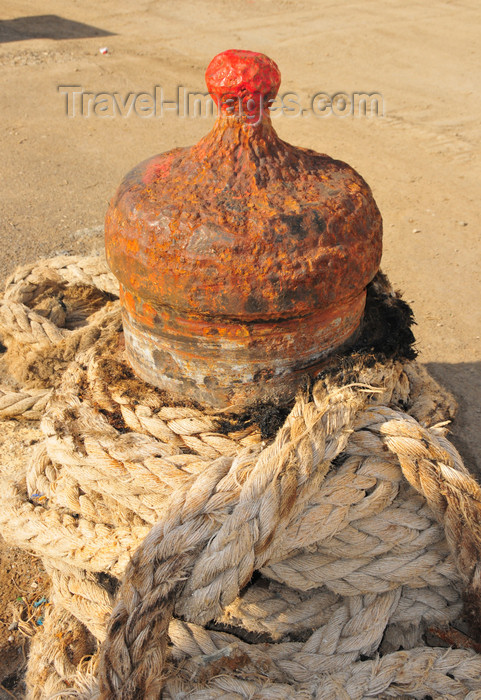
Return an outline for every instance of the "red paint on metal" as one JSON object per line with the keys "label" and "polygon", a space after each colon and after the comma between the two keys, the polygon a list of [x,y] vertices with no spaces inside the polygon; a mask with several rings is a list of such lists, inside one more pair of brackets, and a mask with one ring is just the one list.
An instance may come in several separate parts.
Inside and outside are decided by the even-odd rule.
{"label": "red paint on metal", "polygon": [[[271,125],[267,103],[277,92],[281,76],[275,63],[263,55],[244,51],[229,51],[214,58],[207,71],[207,86],[220,105],[219,117],[212,131],[195,146],[163,153],[140,164],[126,176],[110,206],[106,219],[106,249],[109,265],[121,283],[127,353],[136,372],[153,384],[215,406],[248,402],[282,392],[293,393],[303,372],[315,373],[329,352],[346,342],[355,332],[363,312],[366,286],[379,268],[382,242],[382,221],[368,185],[346,164],[310,150],[297,148],[280,140]],[[227,94],[233,97],[235,109],[225,108]]]}
{"label": "red paint on metal", "polygon": [[242,113],[257,118],[262,109],[268,110],[271,102],[276,96],[280,85],[281,77],[280,72],[274,61],[262,54],[250,51],[236,50],[229,50],[214,57],[206,70],[206,82],[209,92],[220,109],[224,112],[238,115]]}

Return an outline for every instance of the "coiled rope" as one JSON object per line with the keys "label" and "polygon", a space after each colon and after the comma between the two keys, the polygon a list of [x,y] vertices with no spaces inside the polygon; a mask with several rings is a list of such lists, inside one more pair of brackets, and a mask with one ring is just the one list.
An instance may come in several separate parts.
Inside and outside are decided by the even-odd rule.
{"label": "coiled rope", "polygon": [[[138,699],[276,698],[360,700],[366,698],[481,698],[481,657],[473,651],[425,646],[423,634],[430,625],[443,626],[461,617],[463,590],[473,617],[480,612],[481,490],[444,434],[455,407],[452,400],[415,361],[360,353],[334,360],[312,387],[299,395],[274,436],[268,435],[253,416],[204,411],[193,405],[176,405],[164,393],[137,380],[123,358],[120,308],[115,283],[103,259],[62,256],[21,268],[8,280],[0,311],[0,333],[7,350],[3,361],[17,382],[0,390],[0,417],[41,420],[42,441],[26,459],[22,476],[3,474],[0,489],[0,530],[6,540],[40,556],[52,581],[50,612],[32,644],[27,673],[28,698],[36,700],[58,697]],[[381,278],[377,283],[380,303],[395,303],[395,295]]]}

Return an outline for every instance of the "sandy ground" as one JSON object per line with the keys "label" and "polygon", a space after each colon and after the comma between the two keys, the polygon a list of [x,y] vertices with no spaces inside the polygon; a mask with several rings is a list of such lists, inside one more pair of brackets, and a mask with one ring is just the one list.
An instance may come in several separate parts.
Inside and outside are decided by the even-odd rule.
{"label": "sandy ground", "polygon": [[[0,278],[20,263],[63,251],[84,252],[99,244],[104,211],[121,178],[134,164],[155,153],[197,141],[209,128],[213,120],[165,111],[163,116],[67,116],[66,97],[58,86],[80,86],[84,92],[127,94],[153,91],[155,85],[163,88],[165,100],[174,101],[179,86],[197,93],[204,90],[203,73],[212,56],[230,47],[264,51],[278,63],[284,79],[281,91],[295,92],[305,108],[315,93],[381,93],[384,106],[384,117],[282,115],[274,122],[282,138],[349,162],[368,180],[382,213],[385,226],[383,268],[415,309],[420,360],[454,393],[461,407],[452,436],[471,470],[481,470],[481,441],[478,428],[481,418],[479,200],[481,175],[480,136],[481,93],[479,89],[481,10],[478,0],[423,2],[419,0],[352,0],[346,3],[293,0],[211,0],[167,2],[112,0],[102,2],[46,0],[3,0],[0,27],[0,91],[1,175]],[[108,55],[98,53],[106,45]]]}

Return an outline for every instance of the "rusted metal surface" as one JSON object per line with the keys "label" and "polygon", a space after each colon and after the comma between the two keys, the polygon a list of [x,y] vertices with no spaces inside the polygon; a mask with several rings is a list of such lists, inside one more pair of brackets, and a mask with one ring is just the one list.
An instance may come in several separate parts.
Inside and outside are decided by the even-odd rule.
{"label": "rusted metal surface", "polygon": [[108,209],[105,228],[107,260],[120,282],[127,353],[136,372],[149,382],[177,394],[219,407],[294,393],[305,372],[314,373],[332,350],[349,341],[358,328],[365,302],[365,288],[379,267],[382,243],[382,220],[370,190],[360,175],[346,164],[310,150],[297,148],[280,140],[271,124],[267,103],[277,92],[280,76],[276,65],[264,55],[232,50],[215,57],[206,72],[207,87],[221,107],[214,129],[195,146],[175,149],[142,162],[125,177]]}

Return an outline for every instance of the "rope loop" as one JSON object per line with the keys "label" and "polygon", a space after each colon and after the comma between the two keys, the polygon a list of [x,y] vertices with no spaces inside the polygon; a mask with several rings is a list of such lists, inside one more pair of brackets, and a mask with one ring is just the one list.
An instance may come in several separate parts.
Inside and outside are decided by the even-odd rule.
{"label": "rope loop", "polygon": [[[0,336],[7,349],[2,361],[13,379],[0,389],[0,418],[39,421],[39,444],[26,448],[23,475],[0,475],[0,531],[7,541],[40,556],[51,579],[50,611],[32,643],[27,675],[28,697],[34,700],[74,697],[93,700],[259,698],[320,700],[388,697],[481,699],[481,657],[475,651],[426,646],[426,630],[448,625],[461,617],[463,594],[473,619],[481,613],[481,491],[445,434],[456,404],[419,364],[401,353],[377,354],[366,348],[330,361],[313,386],[300,393],[292,406],[257,406],[240,414],[204,410],[190,403],[176,404],[163,392],[138,380],[124,360],[121,315],[115,283],[103,259],[64,256],[22,267],[7,282],[0,308]],[[380,316],[401,304],[382,275],[370,290]]]}

